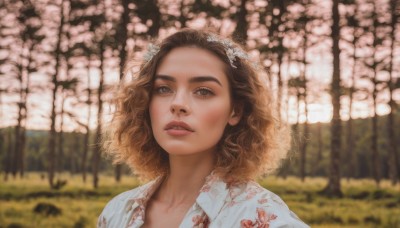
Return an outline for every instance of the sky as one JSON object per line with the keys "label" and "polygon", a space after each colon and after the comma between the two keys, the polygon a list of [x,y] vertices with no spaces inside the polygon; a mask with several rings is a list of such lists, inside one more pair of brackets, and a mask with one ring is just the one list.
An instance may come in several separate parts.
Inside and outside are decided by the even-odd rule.
{"label": "sky", "polygon": [[[307,76],[310,81],[309,86],[311,91],[308,107],[308,120],[310,123],[325,122],[329,122],[332,117],[332,108],[329,94],[324,90],[329,89],[329,85],[332,75],[332,57],[330,53],[330,48],[331,44],[329,39],[326,39],[307,51],[307,58],[310,62],[307,69]],[[50,124],[51,98],[51,88],[47,87],[50,79],[48,75],[41,73],[31,74],[31,81],[32,93],[28,99],[28,110],[27,129],[49,129]],[[3,95],[0,99],[0,122],[0,127],[12,126],[16,125],[17,117],[17,107],[16,103],[19,99],[18,96]],[[294,96],[288,98],[284,96],[282,101],[283,107],[282,113],[286,116],[289,123],[293,123],[297,121],[297,112],[296,110],[297,102]],[[344,50],[341,55],[341,76],[344,84],[348,84],[350,80],[352,62],[346,56],[350,50],[342,41],[341,46]],[[352,118],[365,118],[372,115],[373,111],[371,103],[371,99],[355,102],[352,114]],[[80,122],[86,122],[88,114],[88,107],[85,105],[76,105],[75,99],[67,99],[66,104],[66,110],[72,110],[77,115]],[[115,60],[109,60],[105,75],[106,85],[116,85],[119,79],[118,69],[115,69]],[[293,64],[289,65],[284,63],[282,67],[282,74],[286,80],[290,76],[299,75],[300,70],[300,66]],[[384,92],[379,96],[380,101],[377,108],[378,115],[386,115],[390,110],[384,101],[388,99],[388,93]],[[90,88],[96,88],[99,82],[99,73],[97,68],[90,68]],[[341,98],[341,115],[343,120],[347,120],[349,117],[348,105],[349,101],[347,97]],[[236,26],[228,20],[224,20],[219,23],[222,33],[231,33]],[[11,88],[16,89],[16,83],[7,77],[0,77],[0,89]],[[78,130],[83,131],[76,122],[67,117],[64,119],[66,131]],[[79,80],[87,83],[86,71],[84,69],[84,64],[80,63],[82,66],[74,66],[78,68],[74,74],[78,76]],[[317,11],[322,14],[329,11],[330,5],[323,1],[316,1],[318,6]],[[189,27],[201,29],[206,23],[202,18],[189,23]],[[104,120],[106,121],[110,119],[114,109],[106,103],[104,109]],[[312,27],[314,33],[321,33],[330,28],[328,24]],[[96,117],[97,107],[93,106],[90,125],[93,130],[96,125]],[[371,89],[371,86],[364,80],[357,80],[356,85]],[[395,62],[400,62],[400,48],[397,47],[395,55]],[[162,30],[159,36],[164,37],[173,32],[172,30]],[[304,122],[306,117],[303,111],[300,114],[299,122]],[[388,74],[380,73],[381,80],[387,80]],[[86,97],[81,87],[80,98],[83,101]],[[113,94],[109,93],[104,96],[106,101],[111,98]],[[249,37],[258,36],[259,34],[249,31]],[[400,100],[400,91],[397,91],[395,95],[396,100]],[[251,54],[255,62],[258,57],[257,52]],[[52,9],[49,15],[55,15],[57,12]],[[350,31],[343,30],[343,36],[347,35]],[[135,42],[132,40],[129,44],[131,49]],[[139,58],[144,53],[139,53],[134,58]],[[57,101],[58,107],[62,106],[59,98]],[[302,102],[299,109],[304,110],[304,105]],[[138,30],[142,29],[143,25],[138,25]],[[277,88],[273,87],[272,89],[276,94]],[[224,5],[228,1],[219,1]],[[0,51],[0,57],[6,53]],[[290,39],[286,42],[290,42],[296,42]],[[256,1],[257,4],[263,2],[261,1]],[[37,89],[44,86],[43,90]],[[397,34],[400,39],[400,32]]]}

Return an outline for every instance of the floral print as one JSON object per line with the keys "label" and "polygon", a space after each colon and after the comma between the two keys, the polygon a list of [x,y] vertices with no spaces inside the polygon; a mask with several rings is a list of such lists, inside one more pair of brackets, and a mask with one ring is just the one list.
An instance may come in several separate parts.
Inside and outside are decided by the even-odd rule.
{"label": "floral print", "polygon": [[268,202],[268,200],[264,198],[260,199],[258,201],[259,204],[264,204]]}
{"label": "floral print", "polygon": [[107,227],[106,224],[106,220],[104,216],[100,216],[98,219],[98,222],[97,227],[102,228],[106,228]]}
{"label": "floral print", "polygon": [[[253,181],[228,185],[216,175],[212,172],[206,179],[205,183],[201,189],[194,205],[190,208],[180,225],[180,228],[215,228],[219,227],[254,228],[291,227],[301,228],[305,228],[309,227],[298,218],[277,195],[263,188],[257,183]],[[97,227],[106,228],[139,228],[144,224],[144,220],[147,203],[162,181],[162,177],[157,179],[141,187],[128,191],[117,196],[107,204],[99,218]]]}
{"label": "floral print", "polygon": [[252,186],[246,190],[246,200],[250,200],[251,199],[255,196],[262,191],[262,188],[260,188],[256,185],[255,185],[253,186]]}
{"label": "floral print", "polygon": [[145,206],[143,204],[139,204],[139,206],[134,209],[132,213],[130,222],[129,222],[128,226],[132,226],[136,220],[141,219],[143,219],[145,214]]}
{"label": "floral print", "polygon": [[205,215],[202,216],[196,215],[192,218],[193,223],[193,227],[196,228],[208,228],[209,222],[208,217]]}
{"label": "floral print", "polygon": [[255,228],[253,227],[260,228],[269,228],[270,221],[274,220],[278,217],[274,214],[267,215],[267,212],[262,208],[257,208],[257,217],[254,222],[252,220],[246,219],[241,220],[241,228]]}
{"label": "floral print", "polygon": [[215,182],[219,181],[219,180],[218,176],[213,173],[210,174],[210,175],[206,177],[206,179],[205,183],[200,190],[200,194],[202,192],[206,193],[204,192],[208,192],[212,189],[211,188]]}

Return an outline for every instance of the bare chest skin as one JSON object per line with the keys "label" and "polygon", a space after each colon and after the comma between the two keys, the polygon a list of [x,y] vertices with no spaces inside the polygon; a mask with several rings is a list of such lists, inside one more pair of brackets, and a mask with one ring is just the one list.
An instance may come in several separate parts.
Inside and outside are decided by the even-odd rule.
{"label": "bare chest skin", "polygon": [[184,217],[194,202],[190,203],[183,203],[176,206],[170,206],[163,202],[152,199],[147,204],[145,219],[144,223],[143,228],[160,228],[158,227],[178,228],[182,221]]}

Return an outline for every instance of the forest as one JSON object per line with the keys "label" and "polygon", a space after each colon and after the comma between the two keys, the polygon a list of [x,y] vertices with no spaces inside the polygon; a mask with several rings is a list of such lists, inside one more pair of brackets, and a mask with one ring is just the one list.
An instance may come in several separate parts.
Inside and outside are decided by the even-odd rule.
{"label": "forest", "polygon": [[186,27],[216,31],[223,36],[231,36],[247,50],[264,73],[265,81],[273,90],[278,108],[292,126],[293,148],[277,173],[279,177],[295,176],[306,182],[308,177],[324,177],[329,181],[324,190],[328,195],[341,196],[340,179],[372,178],[378,187],[383,179],[389,179],[393,185],[398,184],[400,176],[398,105],[400,101],[400,30],[399,26],[400,4],[395,0],[269,0],[222,0],[218,1],[192,0],[18,0],[1,0],[0,5],[0,167],[4,182],[23,177],[29,172],[41,172],[52,189],[62,184],[61,173],[80,174],[85,183],[90,175],[94,189],[98,187],[101,173],[112,174],[118,182],[124,174],[130,173],[122,164],[114,166],[103,156],[100,142],[102,129],[110,118],[113,110],[109,102],[118,83],[130,78],[123,73],[131,64],[140,61],[149,43]]}

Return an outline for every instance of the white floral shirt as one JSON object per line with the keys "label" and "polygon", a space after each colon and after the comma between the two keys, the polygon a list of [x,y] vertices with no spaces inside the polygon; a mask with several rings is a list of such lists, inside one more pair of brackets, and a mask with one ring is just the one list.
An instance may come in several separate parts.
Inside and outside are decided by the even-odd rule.
{"label": "white floral shirt", "polygon": [[[279,196],[263,188],[257,183],[253,181],[240,184],[233,184],[229,186],[223,181],[215,175],[210,174],[207,178],[194,204],[189,210],[185,216],[179,227],[184,228],[194,227],[199,228],[207,227],[212,228],[222,227],[259,228],[291,227],[300,228],[309,227],[298,218],[288,207]],[[114,198],[108,203],[99,217],[97,228],[137,228],[143,225],[147,202],[161,183],[162,177],[144,185],[129,191],[120,194]]]}

